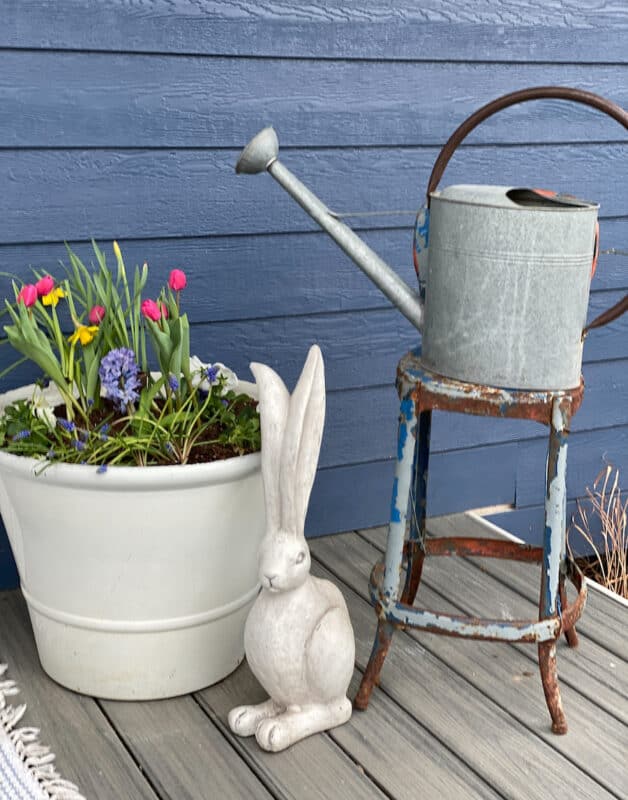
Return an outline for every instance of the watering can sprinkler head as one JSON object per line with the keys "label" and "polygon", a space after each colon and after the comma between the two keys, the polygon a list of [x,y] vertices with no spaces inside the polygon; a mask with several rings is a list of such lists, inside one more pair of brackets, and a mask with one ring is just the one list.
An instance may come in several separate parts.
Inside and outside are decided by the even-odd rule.
{"label": "watering can sprinkler head", "polygon": [[267,170],[272,176],[296,201],[334,240],[341,248],[356,264],[380,289],[383,293],[417,329],[421,330],[423,322],[423,305],[418,293],[411,288],[373,251],[347,226],[331,211],[278,160],[279,145],[276,133],[271,126],[260,131],[243,150],[236,164],[236,173],[255,174]]}
{"label": "watering can sprinkler head", "polygon": [[237,174],[256,174],[264,171],[277,159],[279,148],[278,139],[275,130],[271,127],[266,127],[257,134],[248,144],[241,153],[235,168]]}

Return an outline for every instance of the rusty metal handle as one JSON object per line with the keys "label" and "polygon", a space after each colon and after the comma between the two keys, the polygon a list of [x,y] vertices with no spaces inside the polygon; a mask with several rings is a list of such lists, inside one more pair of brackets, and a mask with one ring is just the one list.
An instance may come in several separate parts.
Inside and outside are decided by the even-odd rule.
{"label": "rusty metal handle", "polygon": [[[519,103],[540,99],[559,99],[572,101],[593,107],[609,115],[628,130],[628,111],[609,100],[596,94],[577,88],[554,86],[533,87],[513,92],[496,99],[477,110],[456,129],[442,148],[432,170],[428,183],[427,196],[427,205],[429,206],[431,193],[436,190],[445,169],[456,149],[472,130],[489,117],[498,111]],[[603,326],[628,311],[628,294],[622,300],[600,315],[584,329],[585,336],[590,329]]]}
{"label": "rusty metal handle", "polygon": [[628,310],[628,293],[621,300],[594,319],[590,324],[586,326],[583,332],[583,337],[587,335],[590,330],[599,327],[606,325],[620,316]]}

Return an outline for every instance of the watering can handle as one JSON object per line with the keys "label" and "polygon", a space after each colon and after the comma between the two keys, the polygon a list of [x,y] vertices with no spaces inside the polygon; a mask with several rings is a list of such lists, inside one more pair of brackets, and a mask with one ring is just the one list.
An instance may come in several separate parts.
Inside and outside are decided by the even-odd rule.
{"label": "watering can handle", "polygon": [[[479,109],[466,119],[453,133],[443,147],[435,163],[428,183],[427,196],[427,205],[429,206],[431,193],[435,191],[447,165],[456,149],[472,130],[493,114],[515,104],[538,99],[558,99],[569,100],[591,106],[611,116],[628,130],[628,111],[609,100],[593,93],[575,88],[555,86],[532,87],[507,94],[492,101]],[[628,294],[622,300],[601,314],[585,328],[584,335],[592,328],[599,327],[612,321],[628,310]]]}

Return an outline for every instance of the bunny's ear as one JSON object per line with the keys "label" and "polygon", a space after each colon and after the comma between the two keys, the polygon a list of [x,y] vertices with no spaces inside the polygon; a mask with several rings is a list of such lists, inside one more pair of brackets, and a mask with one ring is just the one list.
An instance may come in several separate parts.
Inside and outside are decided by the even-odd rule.
{"label": "bunny's ear", "polygon": [[280,484],[280,471],[282,444],[288,416],[290,396],[284,383],[274,370],[267,366],[259,363],[251,363],[250,368],[255,378],[259,393],[259,404],[262,444],[261,452],[263,481],[266,506],[266,524],[268,530],[278,530],[281,525]]}
{"label": "bunny's ear", "polygon": [[324,367],[321,351],[317,345],[313,345],[310,350],[299,380],[290,400],[289,414],[284,438],[281,459],[280,484],[282,488],[281,499],[281,517],[283,529],[302,535],[312,486],[314,481],[324,426],[325,408],[325,390]]}

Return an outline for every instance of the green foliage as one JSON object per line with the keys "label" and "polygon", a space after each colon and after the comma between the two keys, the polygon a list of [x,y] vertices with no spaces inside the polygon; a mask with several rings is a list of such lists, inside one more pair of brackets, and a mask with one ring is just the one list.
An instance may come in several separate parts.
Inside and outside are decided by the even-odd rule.
{"label": "green foliage", "polygon": [[[50,276],[36,272],[37,283],[19,287],[14,283],[15,302],[5,301],[10,323],[4,326],[8,341],[19,354],[39,365],[50,387],[37,386],[31,398],[17,401],[6,408],[0,418],[0,447],[12,453],[42,458],[42,464],[57,461],[98,465],[101,472],[111,465],[185,464],[255,451],[260,447],[260,424],[254,400],[237,393],[237,378],[222,364],[209,365],[190,355],[190,331],[187,315],[180,312],[180,294],[187,281],[180,270],[173,271],[156,301],[141,298],[148,278],[148,266],[136,267],[130,283],[119,246],[114,242],[115,276],[107,266],[104,252],[93,242],[96,265],[90,270],[69,247],[65,278],[56,283]],[[152,347],[161,373],[148,372],[147,339]],[[59,312],[70,320],[72,334],[63,333]]]}

